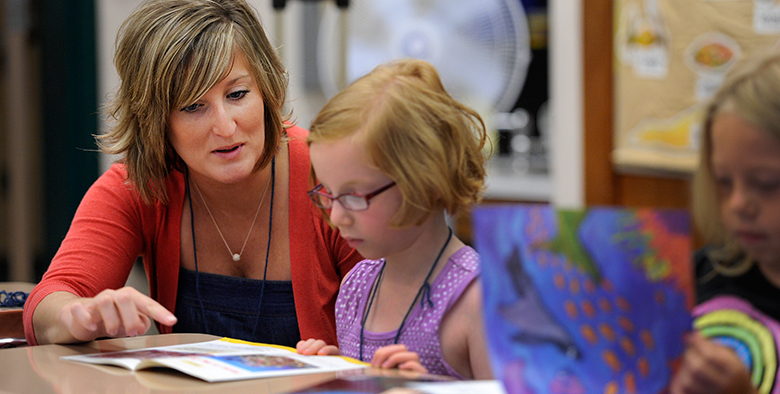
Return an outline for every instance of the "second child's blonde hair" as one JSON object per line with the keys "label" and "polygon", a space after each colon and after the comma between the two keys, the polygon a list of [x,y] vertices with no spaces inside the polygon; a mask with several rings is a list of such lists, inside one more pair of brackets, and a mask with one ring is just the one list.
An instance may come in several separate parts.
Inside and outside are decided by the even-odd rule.
{"label": "second child's blonde hair", "polygon": [[117,122],[106,134],[97,136],[99,145],[104,153],[122,155],[127,170],[129,183],[133,185],[145,202],[167,202],[164,181],[172,169],[184,171],[185,165],[170,144],[167,134],[167,122],[169,114],[195,102],[217,83],[228,75],[239,52],[245,57],[263,100],[264,114],[265,137],[264,150],[255,168],[263,168],[270,162],[281,140],[288,116],[282,114],[288,81],[286,72],[275,50],[271,45],[253,9],[243,0],[147,0],[129,16],[119,30],[114,61],[121,83],[117,93],[107,107],[106,113]]}
{"label": "second child's blonde hair", "polygon": [[761,129],[780,139],[780,50],[769,50],[754,54],[741,60],[728,74],[723,84],[710,102],[706,110],[702,133],[699,164],[693,183],[693,214],[698,229],[707,244],[712,245],[710,256],[716,263],[716,268],[719,272],[729,275],[738,275],[750,268],[752,261],[746,257],[744,252],[728,234],[722,221],[716,181],[711,165],[712,135],[712,124],[715,117],[723,111],[731,112]]}
{"label": "second child's blonde hair", "polygon": [[391,222],[394,227],[421,224],[435,208],[444,207],[451,215],[481,200],[484,187],[486,155],[482,152],[487,139],[485,125],[478,113],[455,100],[446,91],[435,68],[423,60],[403,59],[376,67],[373,71],[354,82],[331,99],[313,120],[307,142],[332,141],[358,133],[369,158],[375,167],[395,181],[403,197],[402,204]]}

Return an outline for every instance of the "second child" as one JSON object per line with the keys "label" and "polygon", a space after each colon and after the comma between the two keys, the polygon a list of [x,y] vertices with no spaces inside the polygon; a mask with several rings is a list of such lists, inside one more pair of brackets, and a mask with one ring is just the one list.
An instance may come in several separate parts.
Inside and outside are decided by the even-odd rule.
{"label": "second child", "polygon": [[[766,50],[750,55],[735,65],[709,104],[702,134],[702,144],[699,168],[694,179],[694,213],[698,228],[707,245],[696,253],[697,305],[693,312],[698,322],[728,321],[727,328],[709,331],[723,333],[737,331],[742,338],[735,340],[729,335],[706,335],[698,330],[689,337],[679,370],[672,382],[670,392],[674,394],[761,393],[778,392],[777,345],[780,335],[780,211],[780,50]],[[749,349],[745,344],[753,341],[757,344]]]}

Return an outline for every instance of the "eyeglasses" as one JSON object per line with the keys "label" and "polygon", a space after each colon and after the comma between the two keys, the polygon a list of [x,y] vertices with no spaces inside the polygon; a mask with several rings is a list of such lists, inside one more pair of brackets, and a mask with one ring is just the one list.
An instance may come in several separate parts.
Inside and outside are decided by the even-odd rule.
{"label": "eyeglasses", "polygon": [[323,209],[331,209],[333,205],[333,200],[338,200],[344,209],[352,211],[359,211],[366,210],[369,206],[369,201],[373,198],[392,187],[396,185],[395,181],[367,194],[353,193],[345,193],[335,197],[323,191],[324,187],[321,183],[307,193],[316,206]]}

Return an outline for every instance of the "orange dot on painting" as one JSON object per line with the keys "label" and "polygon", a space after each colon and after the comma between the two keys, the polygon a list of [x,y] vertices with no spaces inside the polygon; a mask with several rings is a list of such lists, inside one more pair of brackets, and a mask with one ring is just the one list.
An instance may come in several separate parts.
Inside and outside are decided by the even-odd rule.
{"label": "orange dot on painting", "polygon": [[614,290],[614,286],[609,279],[605,278],[604,277],[601,281],[601,287],[605,290],[609,292],[615,291]]}
{"label": "orange dot on painting", "polygon": [[624,376],[624,384],[626,392],[626,393],[633,394],[637,393],[636,380],[635,375],[631,372],[627,372]]}
{"label": "orange dot on painting", "polygon": [[564,307],[565,311],[569,317],[569,318],[573,320],[577,319],[579,315],[578,312],[576,305],[573,301],[567,299],[564,303]]}
{"label": "orange dot on painting", "polygon": [[650,373],[650,369],[648,360],[644,357],[640,357],[637,362],[637,368],[642,378],[646,378],[648,377]]}
{"label": "orange dot on painting", "polygon": [[604,394],[617,394],[619,390],[619,386],[616,382],[612,381],[606,384],[604,388]]}
{"label": "orange dot on painting", "polygon": [[599,323],[599,331],[603,337],[610,341],[614,341],[616,339],[616,335],[615,332],[609,324],[605,323],[601,323],[600,325]]}
{"label": "orange dot on painting", "polygon": [[546,253],[537,253],[536,256],[537,265],[543,268],[546,267],[546,266],[548,262],[548,258]]}
{"label": "orange dot on painting", "polygon": [[594,317],[596,313],[596,310],[592,302],[588,300],[585,300],[581,301],[580,306],[584,314],[590,318]]}
{"label": "orange dot on painting", "polygon": [[566,286],[566,282],[564,276],[560,274],[556,274],[553,279],[555,285],[559,290],[563,290]]}
{"label": "orange dot on painting", "polygon": [[580,290],[580,286],[579,282],[576,278],[572,278],[569,284],[569,288],[570,292],[574,295],[578,294]]}
{"label": "orange dot on painting", "polygon": [[588,278],[583,281],[583,287],[587,293],[592,294],[596,289],[595,283],[590,279]]}
{"label": "orange dot on painting", "polygon": [[624,352],[628,355],[632,357],[635,356],[636,352],[636,348],[634,344],[630,339],[626,337],[622,337],[620,341],[620,345]]}
{"label": "orange dot on painting", "polygon": [[640,332],[640,337],[645,347],[650,350],[654,349],[655,345],[655,342],[651,333],[646,329],[642,329]]}
{"label": "orange dot on painting", "polygon": [[633,332],[634,330],[634,325],[630,319],[624,316],[620,316],[618,319],[618,324],[624,331],[629,332]]}
{"label": "orange dot on painting", "polygon": [[612,309],[612,305],[608,299],[604,297],[603,297],[598,300],[598,302],[599,308],[605,313],[610,313]]}
{"label": "orange dot on painting", "polygon": [[594,344],[596,343],[598,339],[596,334],[592,327],[586,324],[585,324],[580,327],[581,336],[582,335],[590,344]]}
{"label": "orange dot on painting", "polygon": [[622,368],[619,360],[615,353],[610,350],[604,350],[602,353],[602,359],[612,370],[615,373],[619,372]]}
{"label": "orange dot on painting", "polygon": [[630,304],[625,298],[621,296],[617,296],[615,299],[615,302],[618,307],[619,308],[624,312],[630,312],[631,309]]}
{"label": "orange dot on painting", "polygon": [[657,303],[662,305],[665,304],[666,300],[666,294],[661,290],[657,290],[654,295],[655,300]]}
{"label": "orange dot on painting", "polygon": [[552,255],[550,259],[550,266],[553,267],[557,267],[560,259],[560,257],[556,255]]}

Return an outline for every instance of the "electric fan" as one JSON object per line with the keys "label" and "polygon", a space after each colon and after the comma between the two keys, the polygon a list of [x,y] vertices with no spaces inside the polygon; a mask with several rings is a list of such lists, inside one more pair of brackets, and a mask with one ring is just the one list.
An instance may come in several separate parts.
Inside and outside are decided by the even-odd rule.
{"label": "electric fan", "polygon": [[[410,57],[428,61],[437,68],[445,86],[453,97],[483,114],[512,110],[523,86],[530,58],[530,45],[526,15],[519,0],[356,0],[351,2],[342,19],[336,6],[327,1],[321,21],[317,49],[318,74],[323,94],[329,98],[341,88],[338,84],[340,74],[347,84],[368,73],[377,65],[394,59]],[[343,61],[339,57],[341,45],[346,45]],[[342,29],[346,23],[346,34]]]}

